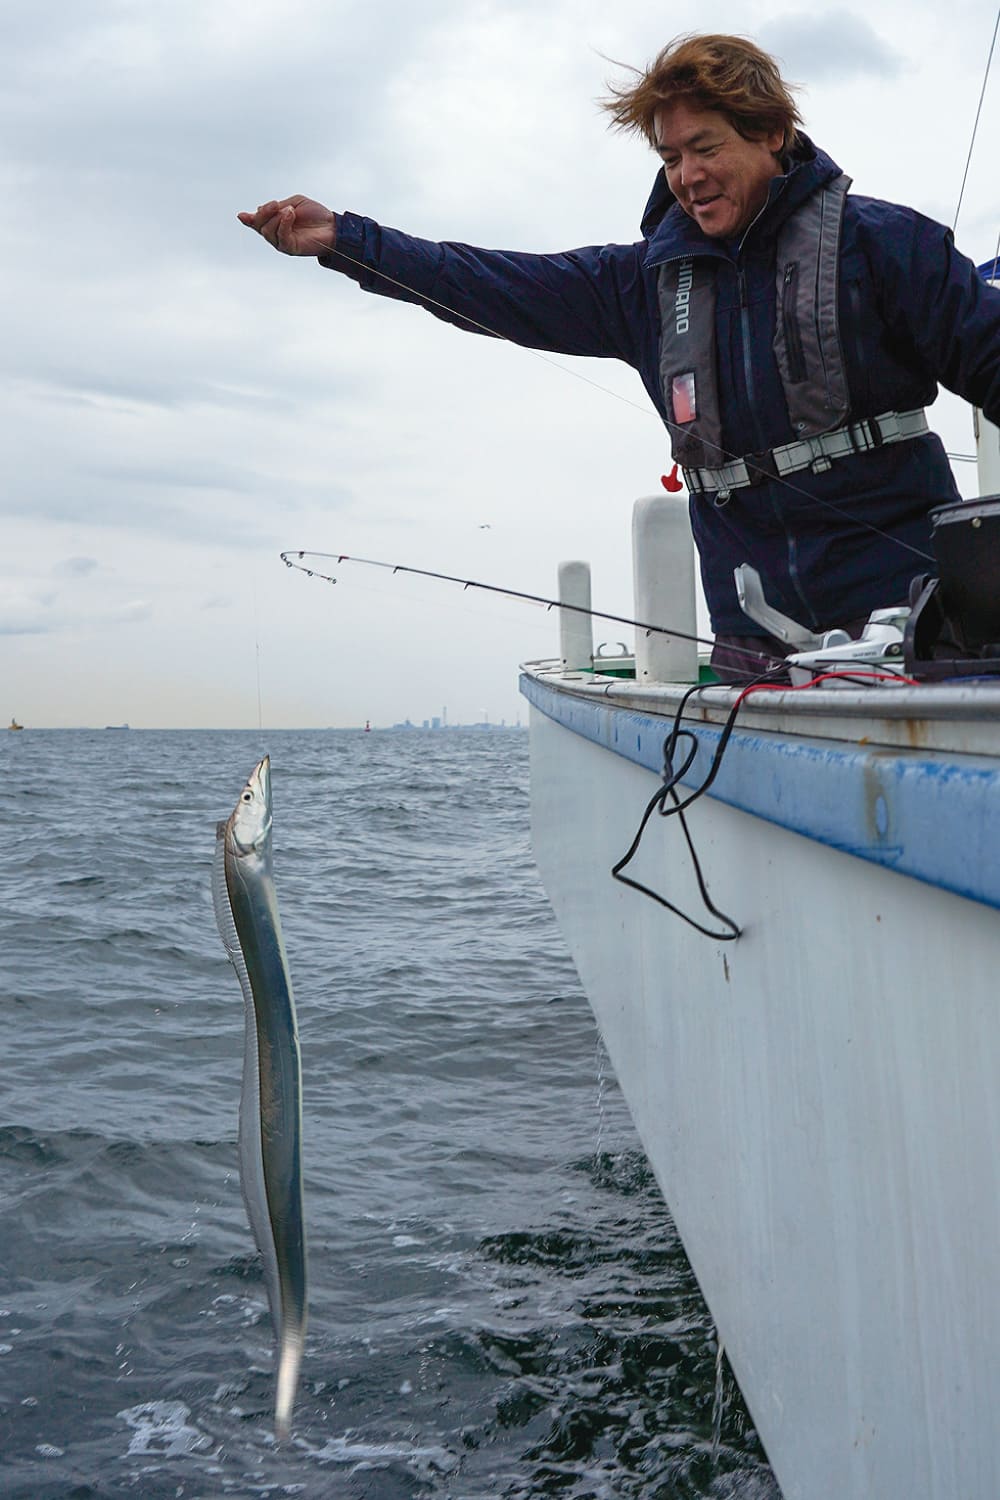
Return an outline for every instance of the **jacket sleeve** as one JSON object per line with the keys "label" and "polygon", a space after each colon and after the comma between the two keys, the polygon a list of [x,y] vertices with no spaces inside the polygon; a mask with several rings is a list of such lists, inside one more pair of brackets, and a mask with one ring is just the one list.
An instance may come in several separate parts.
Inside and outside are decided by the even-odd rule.
{"label": "jacket sleeve", "polygon": [[320,262],[354,279],[364,290],[420,305],[432,314],[464,330],[504,339],[527,347],[570,355],[618,358],[636,367],[641,364],[641,347],[649,335],[649,314],[641,261],[644,245],[591,247],[554,254],[533,254],[483,249],[455,242],[432,242],[401,233],[351,213],[337,215],[337,248]]}
{"label": "jacket sleeve", "polygon": [[974,263],[955,249],[951,230],[906,208],[883,203],[870,203],[866,221],[868,259],[875,272],[882,314],[893,337],[909,346],[924,371],[951,391],[983,409],[988,419],[1000,424],[1000,290],[985,284]]}

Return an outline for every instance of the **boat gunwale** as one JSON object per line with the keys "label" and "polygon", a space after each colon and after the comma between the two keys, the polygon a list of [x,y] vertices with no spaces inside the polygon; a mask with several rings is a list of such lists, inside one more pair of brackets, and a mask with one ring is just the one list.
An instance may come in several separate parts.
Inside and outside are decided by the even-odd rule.
{"label": "boat gunwale", "polygon": [[[770,688],[750,695],[739,710],[738,724],[743,729],[886,746],[901,749],[936,750],[951,754],[997,754],[1000,746],[1000,679],[994,687],[979,680],[973,685],[967,681],[912,687],[903,684],[857,688],[848,687]],[[519,669],[529,678],[561,694],[672,720],[684,694],[690,691],[692,683],[646,684],[596,673],[567,672],[557,658],[523,662]],[[684,704],[684,720],[723,726],[743,688],[708,682]],[[965,726],[962,744],[955,732],[958,726]]]}
{"label": "boat gunwale", "polygon": [[[718,724],[685,718],[684,723],[695,742],[694,757],[678,778],[681,785],[694,791],[703,786],[709,798],[824,845],[1000,910],[1000,872],[993,854],[1000,831],[1000,758],[994,733],[987,754],[967,745],[963,753],[915,743],[884,744],[875,735],[816,735],[812,722],[800,721],[800,734],[778,731],[775,723],[761,727],[739,720],[717,770],[712,769],[727,732]],[[520,689],[534,709],[575,735],[662,778],[664,749],[672,716],[617,702],[600,692],[565,692],[543,676],[524,675]]]}

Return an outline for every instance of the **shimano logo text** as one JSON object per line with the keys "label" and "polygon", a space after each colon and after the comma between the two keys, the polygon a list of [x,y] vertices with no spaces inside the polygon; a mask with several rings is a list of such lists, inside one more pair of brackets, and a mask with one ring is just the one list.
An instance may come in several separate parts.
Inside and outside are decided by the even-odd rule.
{"label": "shimano logo text", "polygon": [[691,260],[687,260],[681,263],[678,275],[678,282],[675,300],[675,331],[677,335],[686,334],[689,330],[690,299],[693,280],[693,269]]}

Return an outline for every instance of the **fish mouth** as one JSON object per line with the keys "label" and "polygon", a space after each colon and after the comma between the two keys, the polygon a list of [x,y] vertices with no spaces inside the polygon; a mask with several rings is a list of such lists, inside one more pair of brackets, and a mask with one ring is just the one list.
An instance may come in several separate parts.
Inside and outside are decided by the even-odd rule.
{"label": "fish mouth", "polygon": [[271,809],[270,757],[268,753],[254,768],[248,779],[247,790],[262,802],[269,813]]}
{"label": "fish mouth", "polygon": [[272,807],[269,756],[265,756],[254,768],[247,779],[237,804],[227,824],[227,838],[233,854],[238,858],[261,850],[269,838],[272,822]]}

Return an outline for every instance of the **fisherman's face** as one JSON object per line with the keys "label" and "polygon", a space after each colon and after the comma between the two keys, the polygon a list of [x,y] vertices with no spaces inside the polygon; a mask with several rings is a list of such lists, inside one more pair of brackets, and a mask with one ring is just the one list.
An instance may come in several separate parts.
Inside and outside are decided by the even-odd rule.
{"label": "fisherman's face", "polygon": [[658,109],[654,117],[656,149],[662,160],[668,185],[682,208],[710,238],[734,238],[742,234],[765,203],[771,180],[782,172],[779,156],[783,138],[780,130],[761,140],[749,140],[740,135],[723,114],[678,102]]}

